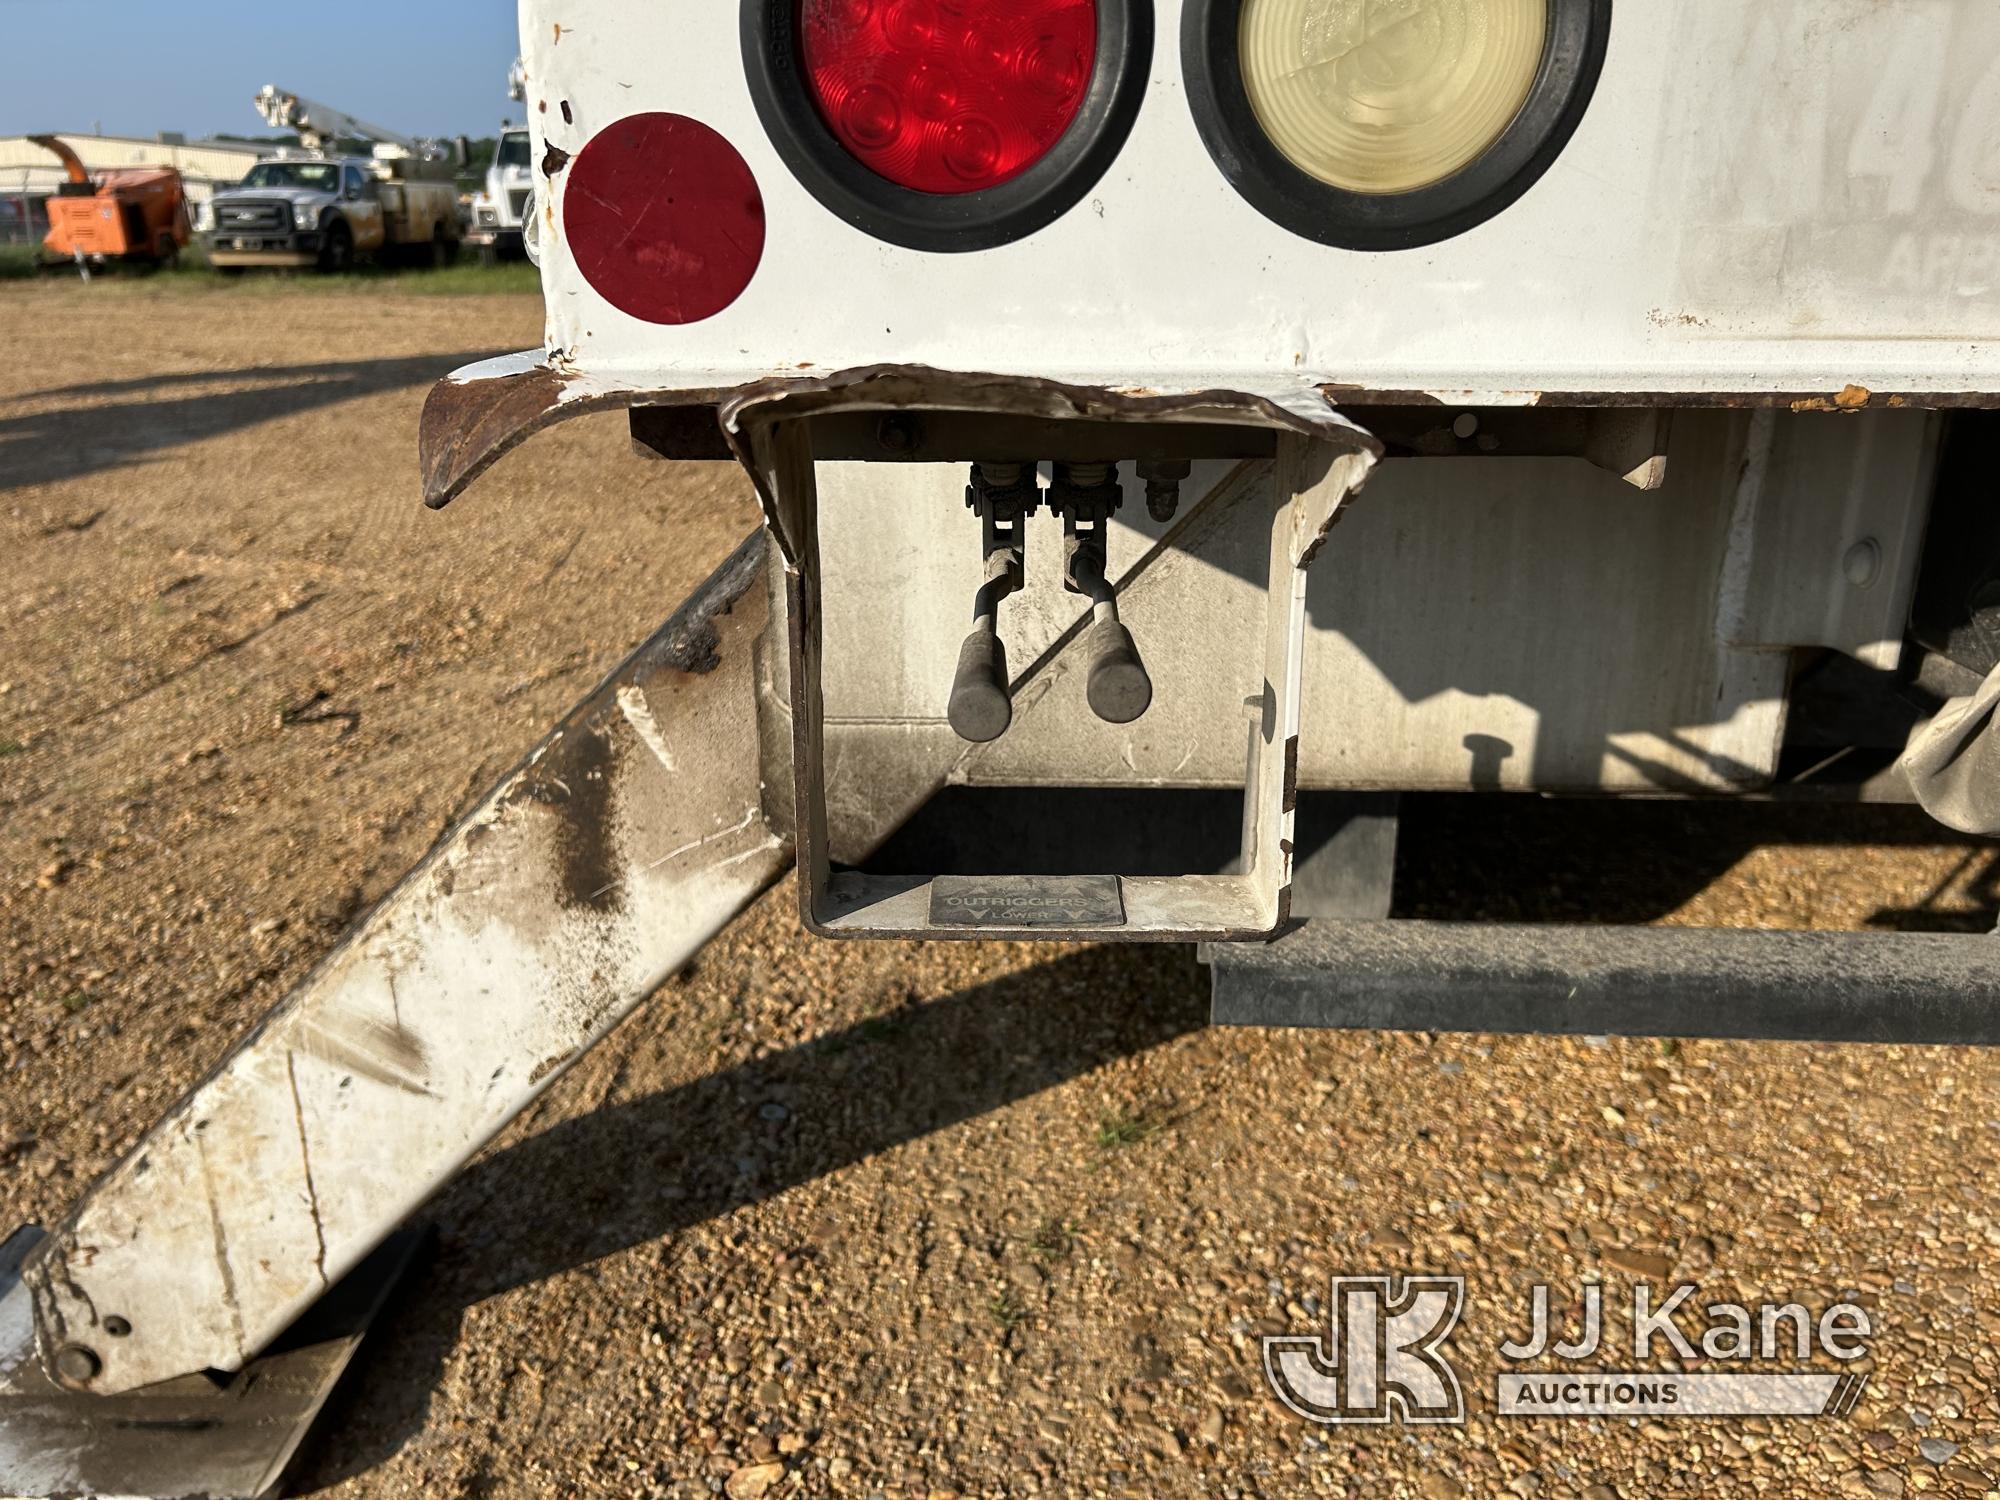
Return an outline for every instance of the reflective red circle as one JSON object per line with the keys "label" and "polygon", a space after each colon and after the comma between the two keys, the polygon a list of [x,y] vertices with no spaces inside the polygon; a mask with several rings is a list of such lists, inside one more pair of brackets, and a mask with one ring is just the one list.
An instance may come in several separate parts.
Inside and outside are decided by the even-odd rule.
{"label": "reflective red circle", "polygon": [[565,237],[573,261],[594,290],[627,315],[658,324],[689,324],[721,312],[747,288],[761,259],[765,235],[764,206],[749,165],[727,140],[705,124],[673,113],[645,113],[624,118],[596,134],[568,166],[563,201]]}
{"label": "reflective red circle", "polygon": [[1056,144],[1081,108],[1095,62],[1097,0],[800,0],[802,53],[814,105],[833,135],[864,165],[900,186],[931,194],[965,193],[1002,184],[1030,168]]}

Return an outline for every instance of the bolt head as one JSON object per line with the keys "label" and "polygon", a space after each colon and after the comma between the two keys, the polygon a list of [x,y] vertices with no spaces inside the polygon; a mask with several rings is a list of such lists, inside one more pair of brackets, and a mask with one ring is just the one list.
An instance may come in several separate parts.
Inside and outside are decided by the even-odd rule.
{"label": "bolt head", "polygon": [[1866,537],[1851,546],[1843,558],[1843,570],[1848,581],[1854,588],[1863,589],[1871,587],[1880,576],[1883,559],[1881,545],[1872,537]]}
{"label": "bolt head", "polygon": [[78,1385],[87,1384],[95,1378],[102,1368],[101,1361],[94,1351],[82,1345],[70,1344],[58,1349],[54,1357],[54,1369],[59,1378],[68,1383]]}
{"label": "bolt head", "polygon": [[915,446],[917,436],[913,419],[903,414],[890,414],[879,420],[877,430],[877,441],[882,448],[891,452],[908,452]]}

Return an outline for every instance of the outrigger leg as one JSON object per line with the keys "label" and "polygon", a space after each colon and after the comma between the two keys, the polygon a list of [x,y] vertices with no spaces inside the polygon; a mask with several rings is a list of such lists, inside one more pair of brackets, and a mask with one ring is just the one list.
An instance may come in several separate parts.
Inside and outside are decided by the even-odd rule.
{"label": "outrigger leg", "polygon": [[273,1489],[411,1246],[386,1240],[407,1215],[778,876],[792,860],[790,734],[763,706],[784,696],[782,652],[762,649],[773,595],[766,534],[760,530],[433,849],[360,925],[47,1233],[25,1228],[0,1245],[0,1495],[258,1496]]}

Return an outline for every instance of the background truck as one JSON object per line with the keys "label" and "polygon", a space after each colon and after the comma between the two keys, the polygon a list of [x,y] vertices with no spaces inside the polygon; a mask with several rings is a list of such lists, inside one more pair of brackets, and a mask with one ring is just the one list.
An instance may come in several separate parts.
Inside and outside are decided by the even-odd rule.
{"label": "background truck", "polygon": [[[253,266],[315,267],[331,271],[345,269],[359,255],[401,252],[442,266],[456,257],[462,235],[450,150],[439,142],[403,136],[268,85],[255,100],[259,112],[272,126],[297,130],[305,149],[282,151],[253,167],[238,187],[217,193],[203,212],[199,227],[212,264],[226,271]],[[374,143],[369,154],[340,154],[327,149],[340,140]]]}
{"label": "background truck", "polygon": [[494,159],[486,174],[486,187],[473,198],[471,222],[464,239],[478,254],[483,265],[524,255],[523,224],[533,190],[530,162],[530,137],[526,127],[504,127],[499,136]]}
{"label": "background truck", "polygon": [[[523,224],[533,193],[529,131],[526,126],[503,122],[492,162],[486,171],[483,189],[474,196],[465,242],[476,250],[483,265],[524,255]],[[509,98],[522,102],[525,94],[525,73],[518,58],[509,73]]]}

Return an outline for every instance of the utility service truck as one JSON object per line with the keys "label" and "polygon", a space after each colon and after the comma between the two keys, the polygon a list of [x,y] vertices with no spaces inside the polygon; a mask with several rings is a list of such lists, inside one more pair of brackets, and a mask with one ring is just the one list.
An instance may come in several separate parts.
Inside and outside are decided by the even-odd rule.
{"label": "utility service truck", "polygon": [[[440,265],[455,259],[463,236],[449,146],[402,136],[268,84],[254,99],[260,115],[273,127],[298,131],[304,151],[282,150],[253,166],[238,186],[216,192],[202,210],[197,226],[212,264],[226,271],[254,266],[348,268],[357,256],[398,254]],[[343,154],[332,148],[340,141],[373,142],[369,154]]]}
{"label": "utility service truck", "polygon": [[784,871],[796,866],[800,922],[823,939],[1000,937],[1202,944],[1217,1022],[1991,1043],[2000,936],[1457,925],[1389,917],[1402,794],[1913,801],[1956,828],[1995,833],[2000,816],[2000,9],[1917,0],[1644,0],[749,0],[520,5],[546,334],[543,347],[462,370],[431,393],[420,431],[426,500],[444,507],[530,433],[585,413],[624,409],[637,444],[666,460],[733,457],[753,480],[764,523],[49,1231],[21,1230],[0,1269],[0,1487],[19,1493],[249,1494],[281,1468],[404,1252],[393,1234],[435,1188]]}
{"label": "utility service truck", "polygon": [[[524,254],[523,227],[533,196],[529,129],[510,121],[502,123],[493,159],[486,171],[482,190],[473,196],[465,241],[478,255],[482,264],[489,265]],[[522,62],[517,58],[508,75],[508,97],[517,102],[525,101],[525,76]]]}

